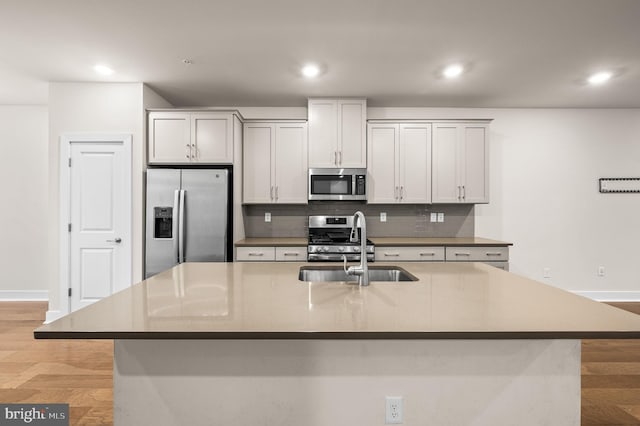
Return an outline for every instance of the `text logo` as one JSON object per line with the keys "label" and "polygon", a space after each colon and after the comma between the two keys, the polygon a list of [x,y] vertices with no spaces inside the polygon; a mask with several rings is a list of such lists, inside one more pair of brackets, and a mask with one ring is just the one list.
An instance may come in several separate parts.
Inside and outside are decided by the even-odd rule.
{"label": "text logo", "polygon": [[11,425],[57,426],[69,426],[69,404],[0,404],[0,426]]}

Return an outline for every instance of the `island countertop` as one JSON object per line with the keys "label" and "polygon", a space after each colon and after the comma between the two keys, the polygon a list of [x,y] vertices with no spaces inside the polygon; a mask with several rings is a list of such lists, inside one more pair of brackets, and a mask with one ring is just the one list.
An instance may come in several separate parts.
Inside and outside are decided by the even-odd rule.
{"label": "island countertop", "polygon": [[184,263],[40,328],[34,332],[36,338],[175,339],[533,339],[640,338],[640,316],[510,273],[479,263],[396,263],[417,277],[415,282],[373,282],[367,287],[338,282],[300,282],[297,273],[302,265],[319,265],[288,262]]}

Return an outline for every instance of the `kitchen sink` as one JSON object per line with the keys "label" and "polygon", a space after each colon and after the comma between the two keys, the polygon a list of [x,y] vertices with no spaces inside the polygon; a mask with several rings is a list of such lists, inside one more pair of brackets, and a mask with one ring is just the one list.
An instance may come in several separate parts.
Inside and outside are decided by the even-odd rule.
{"label": "kitchen sink", "polygon": [[[358,276],[346,274],[342,266],[302,266],[300,269],[298,279],[304,282],[358,282]],[[369,281],[388,282],[416,281],[419,279],[401,267],[393,266],[369,266]]]}

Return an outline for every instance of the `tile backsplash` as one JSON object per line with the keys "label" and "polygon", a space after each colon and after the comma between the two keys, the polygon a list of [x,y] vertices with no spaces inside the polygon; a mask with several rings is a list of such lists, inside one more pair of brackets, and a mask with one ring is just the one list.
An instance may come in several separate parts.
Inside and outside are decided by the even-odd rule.
{"label": "tile backsplash", "polygon": [[[308,215],[350,215],[360,209],[366,215],[368,235],[375,237],[474,237],[474,205],[371,205],[355,202],[340,202],[318,201],[303,205],[243,205],[245,233],[247,237],[307,237]],[[429,222],[431,212],[444,213],[444,222],[438,223]],[[380,212],[387,212],[387,222],[380,222]],[[264,222],[266,212],[271,213],[271,222]]]}

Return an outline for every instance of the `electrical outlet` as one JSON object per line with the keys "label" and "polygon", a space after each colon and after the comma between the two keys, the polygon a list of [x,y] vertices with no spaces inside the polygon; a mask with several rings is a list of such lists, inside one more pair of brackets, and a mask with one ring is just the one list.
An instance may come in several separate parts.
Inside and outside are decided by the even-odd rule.
{"label": "electrical outlet", "polygon": [[385,212],[381,212],[380,215],[380,222],[386,222],[387,220],[387,213]]}
{"label": "electrical outlet", "polygon": [[264,218],[265,222],[271,222],[271,213],[269,212],[265,212],[265,216]]}
{"label": "electrical outlet", "polygon": [[603,266],[599,266],[598,269],[598,276],[603,277],[605,276],[605,267]]}
{"label": "electrical outlet", "polygon": [[402,424],[404,415],[403,414],[403,396],[387,396],[385,399],[386,404],[385,417],[385,424]]}
{"label": "electrical outlet", "polygon": [[444,213],[440,212],[441,213],[437,213],[437,222],[442,223],[440,222],[444,222]]}
{"label": "electrical outlet", "polygon": [[430,222],[434,223],[437,222],[437,213],[435,212],[431,212],[430,215]]}
{"label": "electrical outlet", "polygon": [[547,267],[546,267],[544,268],[543,269],[543,278],[550,278],[551,276],[551,268]]}

